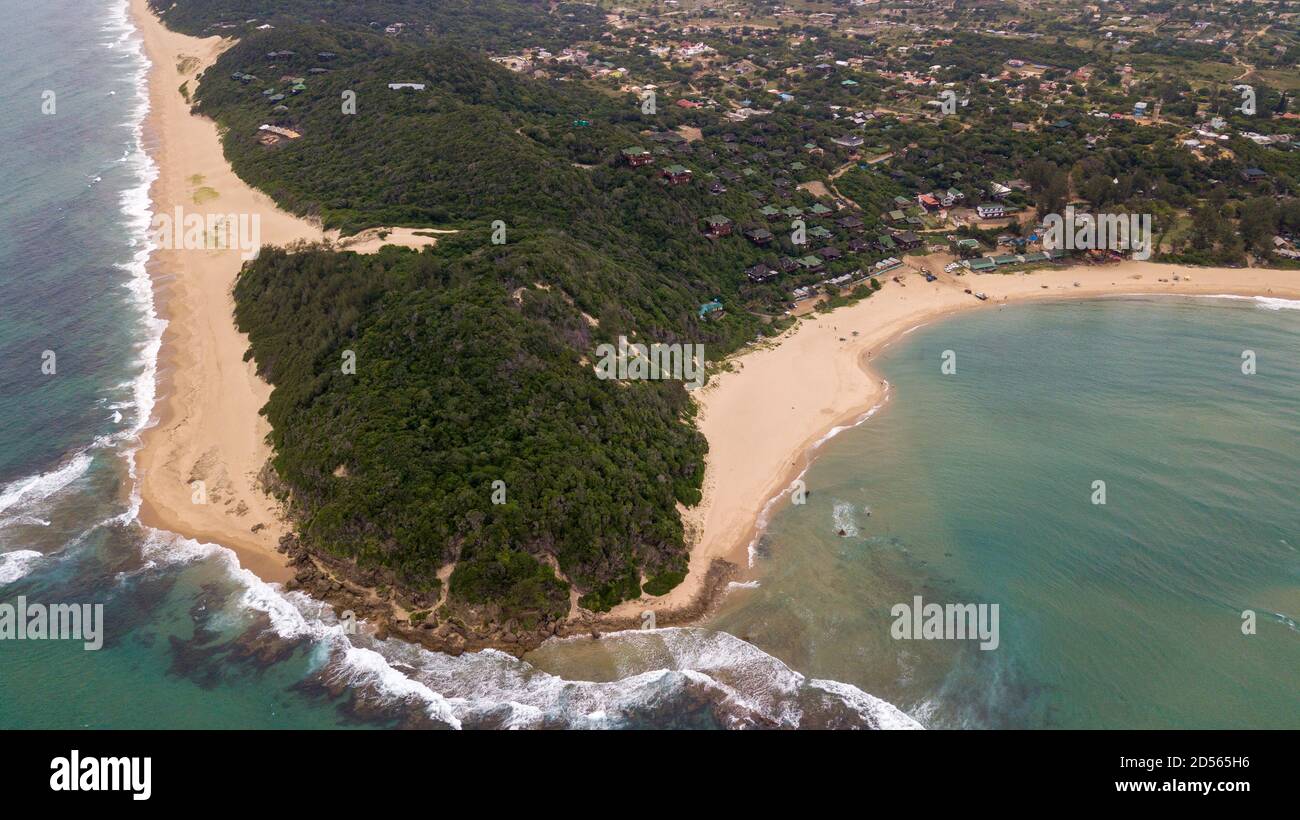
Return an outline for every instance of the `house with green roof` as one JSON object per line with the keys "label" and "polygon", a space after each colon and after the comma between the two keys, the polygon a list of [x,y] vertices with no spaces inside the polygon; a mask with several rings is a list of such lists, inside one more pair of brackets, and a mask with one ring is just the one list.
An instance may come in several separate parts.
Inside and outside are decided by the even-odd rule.
{"label": "house with green roof", "polygon": [[714,238],[719,238],[725,236],[730,235],[732,231],[732,221],[724,215],[719,214],[715,214],[708,217],[703,221],[708,225],[704,235]]}
{"label": "house with green roof", "polygon": [[687,183],[691,180],[692,172],[680,164],[673,164],[664,168],[662,172],[663,177],[667,179],[672,185]]}

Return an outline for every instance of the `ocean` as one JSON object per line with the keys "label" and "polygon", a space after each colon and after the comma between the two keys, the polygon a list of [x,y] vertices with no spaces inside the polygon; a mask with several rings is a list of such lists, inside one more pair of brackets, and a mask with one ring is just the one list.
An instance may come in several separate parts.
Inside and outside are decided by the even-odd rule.
{"label": "ocean", "polygon": [[[7,182],[0,195],[0,437],[0,603],[101,604],[104,612],[103,648],[87,652],[80,641],[0,640],[0,728],[650,728],[998,726],[1296,726],[1300,650],[1296,503],[1300,313],[1253,301],[1155,300],[1029,306],[958,318],[907,336],[882,362],[895,396],[872,420],[829,441],[805,478],[812,492],[806,506],[779,505],[754,557],[757,583],[733,590],[718,614],[701,626],[551,641],[522,661],[494,650],[454,657],[344,629],[327,606],[256,579],[228,550],[140,525],[133,454],[154,410],[159,340],[163,331],[147,276],[150,162],[144,58],[122,0],[0,1],[11,28],[0,62],[0,171]],[[937,601],[995,602],[1002,606],[1000,648],[986,653],[957,642],[900,642],[889,638],[889,607],[916,594]],[[1245,347],[1259,351],[1259,374],[1235,377]],[[957,374],[940,377],[936,362],[942,348],[957,351]],[[1244,607],[1260,615],[1256,635],[1239,633]],[[1107,480],[1108,504],[1089,504],[1092,481]]]}
{"label": "ocean", "polygon": [[[852,686],[807,678],[747,642],[705,629],[671,629],[605,636],[600,651],[618,658],[615,677],[568,679],[497,651],[454,657],[345,631],[329,608],[299,593],[286,593],[243,570],[229,550],[141,526],[132,455],[154,409],[159,342],[165,325],[158,317],[148,276],[149,186],[157,172],[147,153],[145,59],[123,0],[57,0],[33,5],[0,0],[11,27],[0,62],[1,143],[0,238],[0,495],[0,604],[102,604],[103,647],[88,652],[81,641],[0,640],[0,728],[367,728],[578,728],[913,725],[902,713]],[[588,657],[590,639],[547,648],[553,654]]]}

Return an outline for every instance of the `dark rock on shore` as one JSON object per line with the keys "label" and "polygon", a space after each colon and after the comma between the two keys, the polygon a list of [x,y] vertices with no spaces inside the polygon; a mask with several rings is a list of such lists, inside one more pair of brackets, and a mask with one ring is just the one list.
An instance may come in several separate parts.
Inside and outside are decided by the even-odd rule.
{"label": "dark rock on shore", "polygon": [[[286,589],[302,591],[333,606],[339,615],[350,610],[356,619],[372,625],[379,640],[395,637],[450,655],[492,648],[520,657],[554,636],[588,635],[597,640],[602,632],[642,628],[641,614],[618,618],[581,609],[564,619],[545,618],[527,626],[513,619],[501,623],[496,607],[438,606],[438,598],[430,593],[402,590],[391,575],[381,570],[361,570],[348,561],[310,551],[294,535],[284,535],[278,547],[296,573],[285,585]],[[681,609],[656,613],[656,625],[660,627],[689,624],[701,618],[720,597],[737,568],[732,563],[716,558],[708,570],[702,591],[691,604]],[[402,616],[403,611],[423,617]]]}

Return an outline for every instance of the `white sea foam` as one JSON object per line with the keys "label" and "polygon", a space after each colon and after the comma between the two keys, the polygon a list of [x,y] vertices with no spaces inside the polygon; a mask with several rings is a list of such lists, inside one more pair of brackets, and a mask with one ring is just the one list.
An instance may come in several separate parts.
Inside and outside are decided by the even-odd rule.
{"label": "white sea foam", "polygon": [[206,543],[152,528],[142,542],[141,551],[145,560],[144,571],[204,561],[217,561],[242,590],[231,598],[229,618],[252,611],[265,614],[274,633],[285,639],[307,639],[336,657],[330,668],[329,680],[352,686],[369,683],[389,696],[404,701],[416,698],[426,705],[429,717],[460,727],[445,699],[393,668],[375,650],[354,646],[328,606],[300,592],[285,592],[276,584],[267,583],[240,565],[234,552],[218,544]]}
{"label": "white sea foam", "polygon": [[837,501],[833,503],[832,522],[833,528],[836,534],[846,537],[856,537],[859,533],[853,503]]}
{"label": "white sea foam", "polygon": [[127,511],[120,517],[124,522],[136,520],[141,502],[135,458],[141,432],[152,424],[156,398],[158,356],[167,322],[158,316],[147,262],[155,249],[150,230],[153,214],[150,190],[160,171],[144,145],[144,125],[149,112],[148,75],[152,65],[144,51],[142,38],[130,17],[128,2],[123,2],[115,10],[109,26],[118,34],[113,46],[123,48],[132,62],[135,93],[135,105],[129,122],[131,141],[121,160],[131,170],[136,184],[120,193],[119,202],[127,228],[132,255],[131,261],[118,266],[129,275],[124,285],[128,299],[138,312],[141,335],[135,347],[137,374],[128,384],[132,399],[114,408],[134,411],[127,426],[113,435],[113,443],[120,443],[132,484]]}
{"label": "white sea foam", "polygon": [[[877,413],[888,399],[888,391],[885,398],[885,399],[872,407],[849,424],[837,426],[832,428],[812,445],[812,449],[818,449],[825,443],[845,431],[859,426],[867,421]],[[889,387],[886,381],[885,386],[887,392]]]}
{"label": "white sea foam", "polygon": [[[754,567],[757,555],[758,545],[769,524],[771,512],[778,502],[793,492],[793,483],[768,500],[761,509],[756,521],[755,533],[747,548],[748,567]],[[794,481],[801,481],[806,474],[808,469],[807,464],[796,477]]]}
{"label": "white sea foam", "polygon": [[852,707],[865,718],[871,720],[877,728],[892,730],[915,730],[924,728],[921,724],[895,706],[860,689],[851,685],[833,680],[814,679],[809,681],[809,686],[830,693]]}
{"label": "white sea foam", "polygon": [[57,468],[49,472],[17,480],[0,488],[0,513],[20,503],[28,505],[42,501],[66,487],[86,472],[91,462],[91,456],[87,451],[82,451]]}
{"label": "white sea foam", "polygon": [[462,725],[460,719],[454,713],[452,704],[444,697],[392,667],[381,654],[373,650],[350,646],[345,651],[345,659],[339,666],[338,680],[352,686],[372,683],[390,696],[402,700],[416,700],[424,704],[430,717],[448,724],[453,728],[459,729]]}
{"label": "white sea foam", "polygon": [[132,260],[121,267],[130,275],[125,285],[131,302],[138,308],[143,337],[137,346],[137,360],[141,370],[132,383],[133,408],[136,412],[131,428],[122,435],[135,436],[150,424],[155,401],[157,359],[166,322],[157,316],[152,284],[147,269],[148,260],[155,249],[150,232],[153,216],[152,203],[149,193],[159,173],[157,165],[144,146],[144,123],[150,109],[147,81],[151,64],[144,52],[139,32],[129,20],[127,3],[120,6],[121,19],[127,29],[119,40],[129,48],[135,67],[136,105],[132,113],[132,145],[124,160],[133,173],[137,184],[123,191],[119,200],[129,232]]}
{"label": "white sea foam", "polygon": [[16,516],[0,519],[0,528],[12,526],[37,526],[46,527],[50,526],[51,522],[33,515],[20,514]]}
{"label": "white sea foam", "polygon": [[1202,295],[1196,298],[1218,299],[1254,302],[1259,308],[1272,311],[1285,310],[1300,310],[1300,300],[1290,300],[1276,297],[1256,296],[1244,296],[1229,294]]}
{"label": "white sea foam", "polygon": [[[227,607],[231,618],[252,611],[266,614],[271,632],[287,640],[304,639],[315,645],[322,680],[360,690],[379,701],[419,708],[432,719],[457,729],[464,726],[618,728],[640,714],[657,713],[693,691],[693,700],[706,699],[723,725],[799,727],[809,719],[805,709],[855,718],[851,723],[884,728],[916,727],[915,723],[889,704],[845,683],[809,680],[747,642],[726,633],[697,628],[673,628],[610,633],[602,636],[601,650],[608,650],[619,679],[603,682],[567,680],[492,648],[454,657],[399,640],[377,641],[365,630],[349,636],[328,606],[298,591],[288,593],[241,568],[230,550],[154,530],[145,541],[146,566],[153,569],[205,560],[220,561],[240,589],[232,594]],[[591,640],[584,638],[552,639],[548,646]]]}
{"label": "white sea foam", "polygon": [[[739,725],[751,725],[751,719],[766,725],[794,728],[806,725],[813,710],[835,714],[842,720],[850,710],[862,719],[863,724],[883,728],[920,728],[918,724],[893,706],[849,684],[833,681],[811,680],[755,646],[727,633],[688,627],[645,631],[633,630],[601,636],[602,648],[612,648],[619,657],[619,671],[624,677],[608,684],[576,684],[568,681],[570,686],[605,687],[583,694],[607,697],[616,697],[621,686],[638,689],[653,681],[663,685],[690,685],[720,694],[728,715]],[[551,639],[558,644],[583,641],[587,638]]]}
{"label": "white sea foam", "polygon": [[1293,631],[1300,632],[1300,624],[1298,624],[1296,620],[1283,613],[1275,612],[1276,613],[1271,613],[1277,621]]}
{"label": "white sea foam", "polygon": [[932,720],[939,714],[939,705],[935,700],[927,698],[920,703],[914,706],[911,713],[915,720],[924,725],[929,725]]}
{"label": "white sea foam", "polygon": [[32,571],[37,563],[44,557],[42,553],[31,550],[18,550],[0,554],[0,585],[6,585],[18,580]]}

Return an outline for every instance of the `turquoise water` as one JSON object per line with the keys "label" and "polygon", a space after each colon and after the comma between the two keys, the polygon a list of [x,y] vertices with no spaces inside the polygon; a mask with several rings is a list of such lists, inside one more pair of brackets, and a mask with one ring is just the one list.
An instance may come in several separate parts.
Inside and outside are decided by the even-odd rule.
{"label": "turquoise water", "polygon": [[[920,328],[876,360],[894,391],[877,416],[831,441],[806,477],[810,498],[775,515],[756,557],[761,587],[735,592],[710,626],[744,637],[807,674],[850,682],[895,704],[930,726],[1055,727],[1300,727],[1300,504],[1297,486],[1300,445],[1300,304],[1183,299],[1153,298],[1003,307]],[[924,602],[999,604],[1000,646],[984,652],[967,640],[894,640],[890,607],[921,595]],[[1257,612],[1257,634],[1242,635],[1243,610]],[[1243,350],[1256,353],[1257,373],[1242,374]],[[1094,481],[1105,481],[1105,504],[1093,504]],[[956,372],[941,372],[944,351],[955,353]]]}

